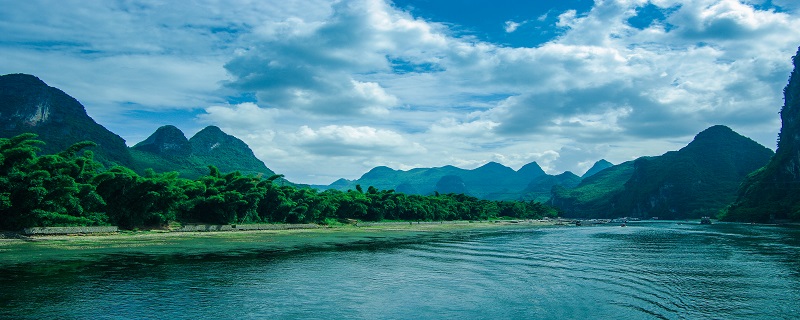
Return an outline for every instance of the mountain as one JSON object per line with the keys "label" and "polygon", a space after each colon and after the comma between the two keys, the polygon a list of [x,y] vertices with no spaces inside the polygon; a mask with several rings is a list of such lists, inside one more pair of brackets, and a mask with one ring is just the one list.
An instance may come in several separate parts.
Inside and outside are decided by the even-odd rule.
{"label": "mountain", "polygon": [[605,169],[609,168],[613,166],[613,164],[604,159],[602,159],[594,163],[594,165],[580,178],[584,179],[589,177]]}
{"label": "mountain", "polygon": [[249,174],[259,174],[270,176],[274,174],[265,164],[256,158],[252,151],[245,143],[213,126],[205,128],[189,139],[175,126],[163,126],[146,139],[130,148],[127,147],[123,139],[95,122],[87,113],[83,105],[75,99],[57,88],[51,87],[35,76],[24,74],[0,75],[0,137],[11,137],[28,132],[37,133],[38,139],[47,143],[42,146],[42,154],[50,154],[59,152],[78,142],[87,141],[95,142],[97,146],[89,149],[94,152],[95,159],[108,167],[119,165],[129,167],[141,173],[147,168],[151,168],[158,172],[179,171],[183,177],[195,178],[209,173],[208,165],[215,165],[222,172],[240,171]]}
{"label": "mountain", "polygon": [[634,170],[633,161],[629,161],[608,168],[586,178],[581,181],[576,187],[571,189],[560,187],[554,187],[552,191],[552,196],[550,204],[560,208],[566,216],[577,217],[612,218],[619,216],[615,213],[616,199],[624,190],[625,183],[629,180],[632,175]]}
{"label": "mountain", "polygon": [[169,125],[161,127],[154,133],[145,140],[133,146],[132,149],[156,154],[168,157],[186,157],[192,154],[192,145],[181,130],[174,126]]}
{"label": "mountain", "polygon": [[181,130],[173,126],[167,125],[159,128],[149,137],[131,148],[131,152],[135,160],[135,167],[139,172],[150,167],[157,172],[176,171],[180,173],[182,177],[195,178],[209,173],[208,165],[214,165],[222,172],[240,171],[245,174],[260,174],[268,177],[275,174],[263,162],[256,158],[251,149],[241,140],[225,133],[217,127],[213,126],[206,127],[188,140]]}
{"label": "mountain", "polygon": [[793,58],[794,67],[784,91],[784,105],[780,112],[782,124],[779,134],[778,146],[774,157],[762,168],[748,176],[739,189],[736,200],[721,217],[726,220],[764,222],[789,219],[794,220],[800,220],[800,164],[800,70],[800,47],[797,53]]}
{"label": "mountain", "polygon": [[698,134],[690,144],[680,150],[668,152],[658,157],[645,157],[606,169],[586,179],[573,190],[554,190],[552,204],[561,207],[568,216],[605,217],[615,217],[624,216],[646,218],[655,216],[668,219],[696,218],[701,216],[714,215],[734,200],[740,182],[751,172],[766,164],[773,155],[772,151],[724,126],[713,126]]}
{"label": "mountain", "polygon": [[549,195],[554,184],[565,184],[571,187],[581,179],[571,173],[554,176],[547,175],[535,161],[527,164],[516,171],[497,162],[490,162],[480,167],[470,170],[449,166],[430,168],[417,168],[406,171],[396,170],[383,166],[375,167],[358,179],[353,181],[341,179],[327,186],[315,186],[322,189],[333,189],[342,190],[355,189],[356,184],[363,187],[372,186],[384,190],[393,190],[404,193],[427,195],[435,192],[444,193],[462,193],[483,199],[494,200],[545,199],[542,195]]}
{"label": "mountain", "polygon": [[581,178],[571,172],[568,171],[558,175],[542,175],[535,177],[522,192],[521,200],[531,200],[539,202],[545,202],[550,199],[553,187],[558,186],[565,188],[574,188],[581,182]]}
{"label": "mountain", "polygon": [[75,99],[57,88],[51,87],[35,76],[24,74],[10,74],[0,76],[0,137],[11,137],[28,132],[37,133],[38,139],[47,142],[42,147],[42,154],[49,154],[59,152],[75,143],[88,140],[97,143],[96,147],[90,149],[95,153],[95,159],[108,167],[117,164],[129,166],[133,163],[124,139],[98,124],[88,115],[83,105]]}

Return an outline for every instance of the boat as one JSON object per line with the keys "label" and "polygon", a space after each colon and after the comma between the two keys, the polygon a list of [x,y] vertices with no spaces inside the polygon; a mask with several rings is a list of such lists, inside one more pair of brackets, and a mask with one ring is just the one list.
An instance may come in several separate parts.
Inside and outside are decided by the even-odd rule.
{"label": "boat", "polygon": [[701,218],[700,224],[711,224],[711,220],[710,217],[705,216]]}

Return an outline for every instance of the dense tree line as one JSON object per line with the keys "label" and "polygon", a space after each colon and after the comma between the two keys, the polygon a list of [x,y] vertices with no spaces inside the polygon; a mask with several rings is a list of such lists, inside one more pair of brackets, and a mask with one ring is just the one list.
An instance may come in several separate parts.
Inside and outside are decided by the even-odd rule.
{"label": "dense tree line", "polygon": [[224,224],[239,223],[315,223],[326,224],[343,219],[355,219],[367,221],[395,220],[418,221],[458,220],[482,220],[506,217],[511,218],[538,218],[557,215],[556,209],[537,202],[490,201],[459,194],[410,195],[369,187],[365,192],[360,185],[354,190],[343,191],[329,190],[320,192],[315,189],[288,186],[279,182],[280,174],[267,178],[235,172],[223,174],[216,167],[210,166],[208,175],[193,180],[182,178],[175,172],[159,173],[149,170],[142,176],[128,168],[119,166],[106,169],[93,159],[93,153],[85,148],[95,145],[91,142],[80,142],[55,155],[37,155],[43,142],[35,139],[36,134],[23,134],[9,139],[0,138],[0,230],[13,230],[36,226],[116,225],[123,229],[144,228],[164,226],[171,222]]}

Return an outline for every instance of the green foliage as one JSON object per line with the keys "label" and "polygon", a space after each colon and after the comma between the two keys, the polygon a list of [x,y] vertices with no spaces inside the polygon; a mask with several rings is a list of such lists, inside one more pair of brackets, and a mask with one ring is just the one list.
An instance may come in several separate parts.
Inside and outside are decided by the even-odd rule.
{"label": "green foliage", "polygon": [[88,140],[97,143],[98,147],[95,147],[95,160],[108,167],[118,164],[128,166],[132,164],[132,160],[123,139],[97,123],[87,115],[83,106],[76,100],[60,90],[49,86],[34,76],[21,74],[0,75],[0,123],[3,123],[4,130],[0,131],[0,137],[8,138],[27,133],[34,133],[47,144],[41,146],[41,151],[45,154],[54,154],[66,149],[75,144]]}
{"label": "green foliage", "polygon": [[131,229],[139,227],[154,227],[163,226],[176,219],[176,212],[181,202],[187,198],[184,192],[185,180],[178,179],[176,173],[157,174],[151,171],[146,177],[141,177],[128,168],[117,166],[94,177],[93,182],[96,186],[98,192],[107,203],[106,212],[112,224],[124,229]]}
{"label": "green foliage", "polygon": [[778,220],[800,220],[800,67],[800,47],[798,52],[793,58],[794,69],[784,90],[784,105],[780,112],[782,122],[776,154],[766,166],[748,176],[739,188],[736,201],[720,214],[720,218],[731,221],[766,222]]}
{"label": "green foliage", "polygon": [[[438,192],[443,193],[462,193],[484,199],[499,200],[518,200],[525,193],[541,191],[535,190],[521,191],[527,188],[532,180],[541,176],[547,176],[535,161],[517,171],[494,162],[490,162],[485,165],[475,169],[467,170],[449,166],[433,168],[418,168],[406,171],[394,170],[387,167],[378,167],[374,168],[355,181],[340,180],[326,187],[343,191],[354,188],[358,185],[367,186],[373,186],[379,189],[390,190],[411,194],[428,195]],[[549,193],[551,186],[549,185],[543,189],[544,193]]]}
{"label": "green foliage", "polygon": [[88,142],[80,142],[55,155],[37,156],[42,141],[34,140],[36,134],[24,134],[8,139],[0,137],[0,229],[19,229],[27,227],[42,226],[100,225],[106,223],[106,217],[100,212],[106,205],[103,199],[97,194],[93,185],[86,183],[100,165],[93,160],[93,153],[87,152],[78,156],[79,150],[94,145]]}
{"label": "green foliage", "polygon": [[370,186],[365,191],[360,185],[354,190],[344,191],[330,190],[320,192],[314,189],[283,185],[283,175],[273,175],[265,179],[258,175],[245,175],[237,171],[225,174],[214,166],[207,166],[208,174],[193,180],[181,178],[178,172],[159,173],[147,169],[142,176],[127,167],[117,166],[102,172],[102,166],[92,159],[93,154],[87,151],[79,154],[84,147],[93,147],[93,143],[78,143],[57,154],[37,156],[39,142],[33,139],[36,135],[22,135],[9,139],[0,139],[0,229],[17,229],[36,226],[94,225],[111,223],[125,229],[165,227],[172,222],[224,224],[243,223],[314,223],[328,224],[343,219],[355,219],[368,221],[395,220],[419,221],[456,220],[483,220],[500,218],[538,218],[557,215],[557,210],[535,201],[521,202],[483,200],[462,194],[409,195]]}
{"label": "green foliage", "polygon": [[274,174],[266,165],[257,158],[246,144],[237,138],[226,134],[216,127],[210,126],[202,130],[188,140],[179,129],[173,126],[163,126],[144,141],[139,143],[129,150],[135,162],[132,169],[140,173],[149,168],[159,172],[177,172],[183,177],[194,179],[205,176],[208,172],[207,165],[213,165],[223,172],[239,171],[245,174],[270,176]]}
{"label": "green foliage", "polygon": [[209,175],[194,181],[192,196],[188,200],[188,204],[180,216],[185,220],[219,224],[258,222],[263,220],[258,216],[257,209],[266,191],[267,182],[253,176],[244,176],[238,172],[222,175],[216,167],[209,165]]}
{"label": "green foliage", "polygon": [[552,196],[551,201],[553,205],[562,209],[566,216],[581,217],[612,218],[614,213],[615,200],[624,189],[625,182],[629,180],[633,173],[633,160],[606,169],[588,177],[581,182],[577,187],[570,189],[556,186],[552,190]]}
{"label": "green foliage", "polygon": [[737,187],[747,174],[767,163],[772,155],[772,151],[724,126],[714,126],[698,134],[690,144],[678,151],[673,151],[657,157],[645,157],[604,170],[586,179],[574,190],[553,189],[552,204],[561,207],[568,216],[607,218],[624,216],[646,218],[657,216],[663,219],[680,219],[713,216],[735,199]]}

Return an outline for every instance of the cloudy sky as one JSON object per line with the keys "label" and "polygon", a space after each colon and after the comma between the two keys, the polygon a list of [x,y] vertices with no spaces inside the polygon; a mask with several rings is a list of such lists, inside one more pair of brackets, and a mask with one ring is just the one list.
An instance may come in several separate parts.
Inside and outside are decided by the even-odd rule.
{"label": "cloudy sky", "polygon": [[712,125],[723,124],[773,149],[781,122],[778,116],[793,57],[800,43],[800,2],[793,0],[570,0],[559,1],[469,0],[375,0],[85,1],[0,0],[0,74],[29,73],[79,99],[96,121],[135,145],[162,125],[174,124],[190,137],[206,125],[215,125],[245,141],[268,167],[297,183],[328,184],[339,178],[355,179],[376,165],[400,169],[452,165],[471,169],[493,160],[516,169],[535,160],[549,173],[584,172],[599,158],[618,163],[646,155],[656,155],[685,146],[695,134]]}

